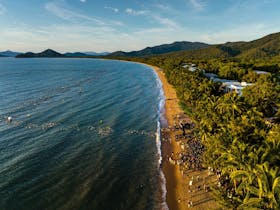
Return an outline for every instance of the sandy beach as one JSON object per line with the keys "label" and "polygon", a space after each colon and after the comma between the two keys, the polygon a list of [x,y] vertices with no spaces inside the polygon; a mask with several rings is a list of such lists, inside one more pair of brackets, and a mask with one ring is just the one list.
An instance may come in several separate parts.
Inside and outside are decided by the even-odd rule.
{"label": "sandy beach", "polygon": [[[204,191],[202,186],[205,184],[208,186],[215,183],[215,175],[209,173],[208,169],[201,170],[197,170],[189,171],[183,174],[180,170],[179,165],[170,163],[169,158],[172,154],[177,154],[181,152],[181,146],[175,138],[176,132],[172,130],[168,132],[170,141],[162,141],[163,166],[163,171],[166,179],[167,197],[167,203],[170,210],[174,210],[193,209],[217,209],[218,207],[216,203],[208,190]],[[179,117],[183,117],[185,120],[190,121],[190,119],[186,116],[185,116],[183,111],[179,105],[179,101],[176,95],[175,89],[168,83],[166,78],[163,72],[160,68],[154,66],[150,66],[157,74],[161,80],[166,100],[165,103],[165,117],[167,120],[169,127],[179,123]],[[189,184],[190,180],[194,180],[192,182],[191,191]],[[191,201],[192,205],[188,205]]]}

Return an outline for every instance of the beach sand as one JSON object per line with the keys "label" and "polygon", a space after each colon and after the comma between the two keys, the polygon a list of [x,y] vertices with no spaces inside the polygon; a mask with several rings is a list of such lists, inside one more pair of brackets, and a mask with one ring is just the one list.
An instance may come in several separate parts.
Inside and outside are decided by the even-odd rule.
{"label": "beach sand", "polygon": [[[203,189],[203,184],[205,183],[209,186],[216,183],[215,182],[216,179],[214,174],[209,175],[208,170],[196,171],[188,171],[185,175],[181,172],[178,165],[171,164],[168,159],[172,153],[176,154],[180,152],[181,148],[179,144],[175,141],[175,131],[171,131],[167,134],[171,137],[171,142],[167,141],[162,141],[162,149],[163,161],[162,166],[164,174],[166,179],[167,197],[167,203],[170,210],[178,210],[189,209],[217,209],[219,208],[217,204],[213,198],[210,192],[207,192]],[[190,120],[186,115],[185,117],[183,111],[179,105],[179,101],[177,97],[175,89],[168,83],[166,78],[163,72],[160,68],[153,66],[149,66],[153,68],[161,80],[165,96],[165,117],[167,120],[169,126],[171,126],[175,123],[180,123],[176,116],[184,116],[184,119]],[[192,178],[194,180],[191,189],[192,192],[189,192],[189,182]],[[192,206],[188,208],[188,202],[192,200]],[[202,187],[200,190],[197,190],[198,185]]]}

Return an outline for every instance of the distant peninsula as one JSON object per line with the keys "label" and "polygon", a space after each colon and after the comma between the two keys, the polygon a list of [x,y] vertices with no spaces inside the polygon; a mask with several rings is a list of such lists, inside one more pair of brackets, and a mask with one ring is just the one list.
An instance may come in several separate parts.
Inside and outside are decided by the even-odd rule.
{"label": "distant peninsula", "polygon": [[117,51],[112,53],[106,52],[101,53],[91,52],[75,52],[73,53],[69,52],[62,54],[51,49],[48,49],[42,52],[38,53],[29,52],[20,54],[15,57],[20,58],[26,58],[47,57],[51,58],[58,57],[100,57],[104,56],[117,57],[139,57],[146,56],[159,55],[167,53],[182,51],[186,51],[203,49],[209,47],[210,45],[205,43],[197,42],[192,42],[183,41],[179,42],[175,42],[170,44],[166,44],[150,47],[137,51],[125,52],[121,51]]}
{"label": "distant peninsula", "polygon": [[104,56],[110,53],[105,52],[103,53],[89,52],[68,52],[63,54],[58,52],[51,49],[48,49],[39,53],[35,53],[31,52],[23,53],[16,55],[16,58],[53,58],[69,57],[73,58],[74,57],[91,57]]}
{"label": "distant peninsula", "polygon": [[64,57],[66,56],[62,54],[50,49],[48,49],[42,52],[38,53],[29,52],[20,54],[15,57],[17,58],[29,58],[46,57],[52,58],[57,57]]}
{"label": "distant peninsula", "polygon": [[0,52],[0,57],[15,57],[20,54],[22,54],[20,52],[16,52],[8,50]]}

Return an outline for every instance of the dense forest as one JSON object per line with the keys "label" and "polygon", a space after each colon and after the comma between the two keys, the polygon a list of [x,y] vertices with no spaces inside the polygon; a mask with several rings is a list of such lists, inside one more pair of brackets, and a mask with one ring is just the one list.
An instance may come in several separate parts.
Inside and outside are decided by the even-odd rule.
{"label": "dense forest", "polygon": [[[280,55],[258,57],[242,43],[238,43],[238,47],[228,44],[228,51],[236,55],[246,52],[245,56],[233,57],[221,56],[219,47],[210,47],[211,56],[201,56],[206,49],[199,49],[195,53],[189,52],[172,53],[158,56],[126,58],[117,57],[120,59],[137,61],[153,65],[162,68],[168,80],[175,88],[181,104],[186,114],[192,118],[196,125],[195,132],[197,136],[201,138],[206,150],[204,154],[204,166],[210,166],[217,170],[221,171],[221,187],[213,186],[213,193],[223,207],[234,209],[280,209],[280,126],[279,122],[280,114],[280,87],[279,83],[280,67]],[[243,89],[241,96],[233,92],[227,93],[223,92],[221,83],[212,81],[205,76],[204,72],[209,72],[217,74],[222,78],[255,83]],[[188,68],[184,68],[184,64],[196,64],[198,71],[191,72]],[[262,41],[252,42],[257,53],[257,46]],[[255,71],[266,71],[266,74],[259,74]]]}

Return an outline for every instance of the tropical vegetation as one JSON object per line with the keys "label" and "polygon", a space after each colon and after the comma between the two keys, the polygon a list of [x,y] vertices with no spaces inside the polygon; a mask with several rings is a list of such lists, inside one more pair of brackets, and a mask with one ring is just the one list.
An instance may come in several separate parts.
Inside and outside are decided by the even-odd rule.
{"label": "tropical vegetation", "polygon": [[[249,49],[248,44],[242,42],[235,45],[228,43],[225,48],[219,50],[227,51],[235,56],[231,58],[223,56],[209,56],[209,58],[195,55],[201,55],[207,48],[197,50],[190,56],[190,51],[151,57],[117,58],[148,63],[162,68],[169,83],[175,87],[177,94],[186,113],[192,118],[196,125],[196,134],[201,138],[206,150],[204,154],[204,161],[205,165],[221,171],[220,186],[213,186],[213,193],[222,206],[228,209],[280,209],[280,126],[279,122],[280,114],[280,87],[279,83],[280,67],[280,61],[279,52],[275,50],[275,54],[268,53],[262,57],[256,56],[256,52],[262,52],[257,46],[260,42],[264,46],[276,48],[266,43],[274,43],[270,37],[252,42]],[[204,71],[217,74],[221,78],[250,82],[254,84],[243,89],[241,96],[233,92],[227,93],[223,91],[222,84],[214,82],[205,76]],[[183,66],[187,64],[195,64],[200,70],[193,72]],[[217,48],[210,47],[214,55],[219,55]],[[258,74],[257,71],[266,71],[266,74]],[[251,51],[252,47],[256,48],[255,54]]]}

